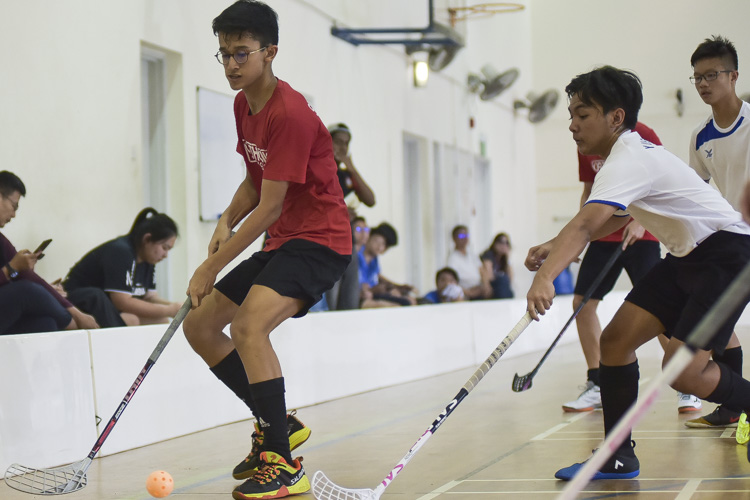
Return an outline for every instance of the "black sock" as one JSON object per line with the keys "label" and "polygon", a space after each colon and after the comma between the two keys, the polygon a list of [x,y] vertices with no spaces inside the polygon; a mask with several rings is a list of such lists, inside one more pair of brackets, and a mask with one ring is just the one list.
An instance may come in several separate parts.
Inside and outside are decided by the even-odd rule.
{"label": "black sock", "polygon": [[[631,406],[637,400],[638,392],[639,369],[637,360],[633,363],[623,366],[607,366],[600,363],[600,382],[602,405],[604,421],[605,436],[609,434]],[[630,432],[617,451],[628,456],[634,455],[631,443],[632,433]]]}
{"label": "black sock", "polygon": [[742,376],[743,366],[743,356],[742,347],[740,346],[735,348],[727,349],[721,354],[714,353],[712,357],[715,362],[719,363],[723,363],[726,365],[735,373]]}
{"label": "black sock", "polygon": [[594,383],[595,385],[600,386],[600,372],[599,368],[592,368],[594,369],[589,369],[587,372],[587,380],[588,380]]}
{"label": "black sock", "polygon": [[258,418],[258,422],[264,434],[263,451],[270,451],[280,455],[291,465],[292,461],[289,442],[285,401],[285,393],[284,378],[282,377],[249,385],[256,407]]}
{"label": "black sock", "polygon": [[241,399],[248,407],[257,419],[257,416],[244,366],[238,353],[235,349],[215,366],[210,368],[216,377],[221,381]]}
{"label": "black sock", "polygon": [[711,402],[721,404],[727,409],[738,412],[750,410],[750,381],[745,380],[726,365],[722,363],[717,363],[721,371],[720,380],[715,390],[708,396],[704,399]]}

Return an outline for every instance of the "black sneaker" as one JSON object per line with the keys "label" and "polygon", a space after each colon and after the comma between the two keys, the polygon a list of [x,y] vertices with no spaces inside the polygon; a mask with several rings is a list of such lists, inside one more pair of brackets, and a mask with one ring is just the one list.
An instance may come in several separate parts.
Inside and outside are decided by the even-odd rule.
{"label": "black sneaker", "polygon": [[[257,422],[254,424],[255,430],[252,435],[252,446],[251,451],[245,459],[235,467],[232,474],[234,479],[240,480],[249,478],[255,474],[260,466],[260,455],[263,450],[263,432]],[[304,425],[296,416],[296,410],[292,410],[287,416],[287,421],[290,446],[290,451],[295,449],[302,445],[310,436],[311,430]]]}
{"label": "black sneaker", "polygon": [[[609,479],[630,479],[639,476],[639,462],[634,452],[628,453],[624,453],[620,452],[610,457],[599,470],[593,475],[592,480]],[[577,463],[559,470],[555,474],[555,478],[567,481],[572,480],[579,470],[587,463],[585,461],[581,463]],[[635,443],[631,442],[634,448]],[[594,454],[597,451],[593,450]]]}
{"label": "black sneaker", "polygon": [[723,406],[717,406],[713,412],[698,418],[686,421],[685,426],[692,428],[720,428],[737,427],[741,413],[726,408]]}
{"label": "black sneaker", "polygon": [[264,451],[259,455],[260,466],[257,472],[249,479],[234,489],[232,495],[235,500],[262,499],[280,498],[292,495],[304,493],[310,490],[310,484],[301,463],[302,458],[294,459],[290,465],[278,454],[268,451]]}

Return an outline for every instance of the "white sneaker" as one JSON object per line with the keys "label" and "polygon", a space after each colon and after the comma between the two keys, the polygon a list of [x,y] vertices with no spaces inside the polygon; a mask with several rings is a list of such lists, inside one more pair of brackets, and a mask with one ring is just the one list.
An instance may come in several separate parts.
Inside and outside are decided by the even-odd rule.
{"label": "white sneaker", "polygon": [[695,396],[690,394],[685,394],[678,391],[678,413],[689,413],[696,412],[700,411],[702,407],[702,403],[700,399]]}
{"label": "white sneaker", "polygon": [[583,388],[583,391],[576,400],[566,403],[562,407],[565,412],[584,412],[602,408],[601,400],[600,387],[589,380]]}

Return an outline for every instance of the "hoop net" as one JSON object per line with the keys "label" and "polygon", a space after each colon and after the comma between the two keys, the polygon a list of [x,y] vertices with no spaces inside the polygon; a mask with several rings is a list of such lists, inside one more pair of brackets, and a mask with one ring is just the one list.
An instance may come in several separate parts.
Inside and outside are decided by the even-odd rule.
{"label": "hoop net", "polygon": [[493,2],[491,3],[485,3],[462,7],[452,7],[448,9],[451,26],[455,27],[456,23],[460,21],[490,17],[502,13],[508,13],[520,11],[525,9],[524,5],[519,3],[505,2]]}
{"label": "hoop net", "polygon": [[377,500],[380,496],[371,489],[351,489],[343,488],[330,481],[322,471],[317,471],[314,475],[312,482],[312,488],[314,497],[319,500]]}
{"label": "hoop net", "polygon": [[38,495],[56,495],[74,492],[84,488],[87,484],[86,470],[90,459],[83,460],[69,465],[46,469],[36,469],[16,464],[11,465],[5,472],[5,481],[8,486],[23,492]]}

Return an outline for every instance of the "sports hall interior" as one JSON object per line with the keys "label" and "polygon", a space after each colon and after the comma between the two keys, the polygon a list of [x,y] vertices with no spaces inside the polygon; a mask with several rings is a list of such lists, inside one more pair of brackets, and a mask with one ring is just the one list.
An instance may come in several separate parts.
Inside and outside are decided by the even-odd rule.
{"label": "sports hall interior", "polygon": [[[679,0],[521,0],[522,9],[455,22],[464,44],[446,68],[430,72],[426,86],[414,86],[413,64],[426,53],[406,53],[404,44],[352,44],[331,34],[331,27],[424,27],[429,19],[429,0],[267,0],[279,15],[280,43],[273,73],[304,94],[324,123],[344,122],[352,129],[351,155],[378,198],[375,207],[357,207],[372,226],[386,220],[399,230],[400,243],[380,259],[389,277],[429,292],[451,246],[450,228],[467,224],[475,251],[484,250],[498,231],[511,235],[515,299],[407,308],[316,313],[284,324],[272,337],[286,376],[288,404],[314,433],[299,451],[310,476],[320,468],[342,486],[372,488],[380,482],[526,311],[524,297],[533,276],[522,266],[528,247],[553,237],[578,210],[581,188],[563,88],[573,77],[605,63],[637,72],[643,82],[644,102],[639,119],[657,132],[666,148],[687,161],[690,133],[710,112],[690,83],[690,54],[705,37],[721,34],[734,42],[740,58],[738,95],[750,94],[750,78],[744,78],[745,55],[750,53],[750,2]],[[3,55],[0,167],[22,177],[28,192],[15,219],[2,232],[19,248],[33,248],[48,237],[54,240],[35,270],[49,281],[63,276],[86,250],[126,232],[138,210],[150,205],[170,215],[179,224],[180,238],[159,271],[160,295],[181,301],[193,270],[202,262],[216,220],[207,202],[234,193],[206,166],[204,126],[211,117],[199,109],[202,95],[226,100],[233,94],[214,55],[219,47],[210,22],[231,2],[214,0],[61,1],[27,0],[3,3],[0,27]],[[513,374],[530,372],[572,313],[570,297],[560,297],[542,321],[532,324],[388,488],[383,499],[552,499],[564,488],[552,476],[556,469],[584,459],[602,438],[601,413],[564,414],[560,407],[584,381],[585,365],[573,324],[526,393],[511,392]],[[162,326],[0,337],[0,470],[15,462],[48,468],[84,458],[165,330]],[[207,371],[179,331],[131,402],[89,471],[89,485],[71,499],[148,499],[143,481],[152,470],[167,469],[177,481],[173,497],[186,500],[229,498],[232,466],[249,451],[248,410]],[[688,430],[675,409],[675,392],[667,387],[634,433],[643,468],[637,480],[593,482],[580,498],[727,499],[750,498],[750,470],[745,447],[736,445],[731,431]],[[484,101],[466,82],[488,64],[500,73],[516,67],[520,76],[497,97]],[[530,123],[525,104],[551,88],[559,92],[558,104],[538,123]],[[649,344],[639,353],[644,382],[659,373],[660,348]],[[625,276],[601,306],[602,322],[612,316],[630,285]],[[446,10],[479,3],[468,0],[434,0],[434,17],[446,19]],[[746,312],[736,330],[742,342],[750,342],[750,317]],[[242,160],[237,156],[222,178],[241,178]],[[0,483],[2,500],[31,498]]]}

